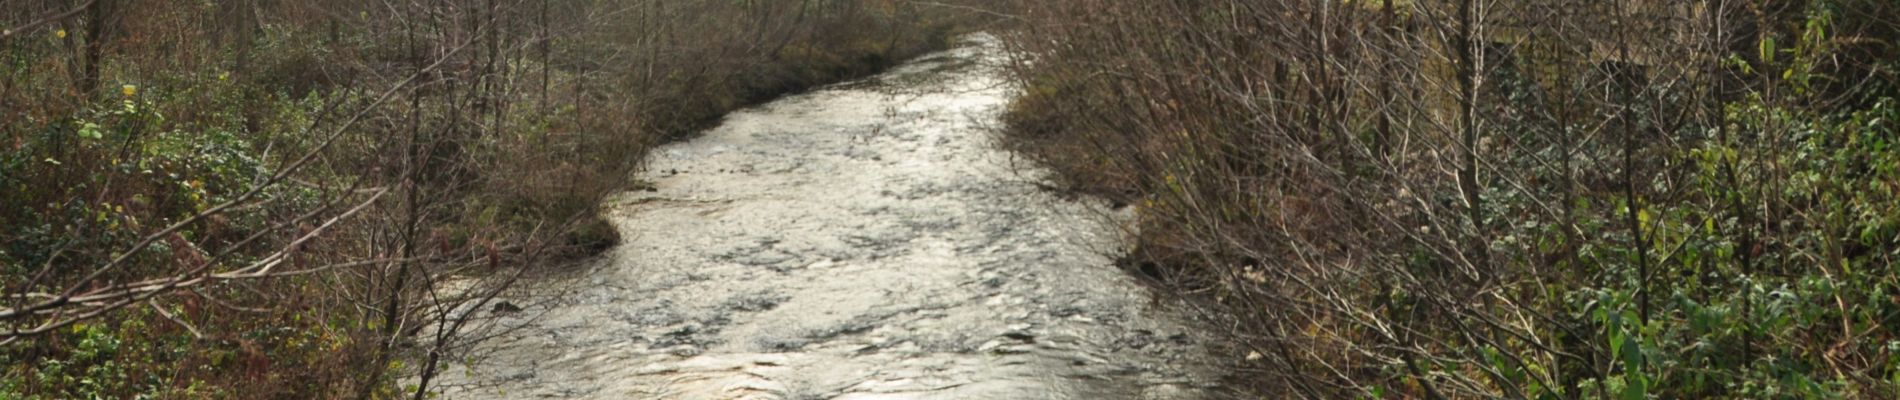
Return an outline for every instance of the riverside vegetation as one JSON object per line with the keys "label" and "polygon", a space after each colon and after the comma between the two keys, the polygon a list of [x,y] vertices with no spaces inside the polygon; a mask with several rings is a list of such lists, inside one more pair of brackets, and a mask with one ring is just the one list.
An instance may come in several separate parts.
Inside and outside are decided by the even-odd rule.
{"label": "riverside vegetation", "polygon": [[1122,264],[1215,321],[1233,391],[1259,398],[1900,398],[1900,158],[1899,5],[1887,0],[1293,0],[745,1],[432,0],[406,3],[110,0],[0,0],[0,219],[0,398],[427,398],[431,374],[482,339],[464,328],[512,306],[492,298],[536,267],[587,254],[617,239],[595,210],[603,195],[622,188],[645,148],[704,126],[728,110],[784,92],[861,73],[938,45],[961,22],[980,15],[1016,57],[1008,67],[1020,92],[1005,116],[1004,144],[1055,170],[1069,188],[1134,207],[1137,246]]}
{"label": "riverside vegetation", "polygon": [[966,13],[951,4],[882,0],[723,1],[443,0],[407,2],[308,1],[0,0],[0,185],[0,399],[137,398],[427,398],[432,376],[482,337],[461,334],[489,313],[517,307],[493,300],[498,292],[551,266],[595,252],[618,239],[595,211],[603,195],[625,188],[646,147],[685,135],[735,108],[814,85],[863,74],[942,45]]}
{"label": "riverside vegetation", "polygon": [[1900,387],[1900,157],[1895,67],[1900,63],[1900,4],[1882,0],[1524,0],[1224,0],[1156,1],[1061,0],[1019,3],[1009,41],[1022,56],[1015,76],[1026,91],[1007,116],[1011,145],[1061,172],[1073,189],[1110,196],[1139,209],[1139,248],[1124,263],[1174,293],[1194,300],[1230,331],[1235,383],[1268,398],[1771,399],[1896,398]]}

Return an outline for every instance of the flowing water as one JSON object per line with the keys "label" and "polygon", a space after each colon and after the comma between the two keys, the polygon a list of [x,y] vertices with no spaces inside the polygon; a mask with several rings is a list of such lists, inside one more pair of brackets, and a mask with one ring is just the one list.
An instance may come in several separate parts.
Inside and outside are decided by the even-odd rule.
{"label": "flowing water", "polygon": [[1113,254],[1126,244],[1115,212],[1095,200],[1060,200],[1037,184],[1044,173],[1017,161],[996,146],[990,130],[1011,92],[994,66],[1001,54],[992,37],[971,35],[957,49],[924,57],[876,77],[793,96],[737,113],[696,139],[657,148],[643,177],[653,188],[624,194],[608,206],[626,241],[581,275],[547,284],[564,290],[559,299],[501,318],[515,329],[483,345],[480,362],[458,366],[445,374],[445,398],[761,399],[1199,399],[1213,381],[1200,331],[1111,264]]}

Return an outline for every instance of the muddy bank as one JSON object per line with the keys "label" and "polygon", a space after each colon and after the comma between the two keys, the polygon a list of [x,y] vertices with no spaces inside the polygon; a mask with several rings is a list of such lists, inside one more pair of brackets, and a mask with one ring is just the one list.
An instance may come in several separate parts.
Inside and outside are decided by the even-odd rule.
{"label": "muddy bank", "polygon": [[578,277],[552,284],[559,298],[503,318],[516,329],[487,344],[482,358],[445,374],[445,398],[889,399],[1198,399],[1215,380],[1199,333],[1111,264],[1124,239],[1103,204],[1058,199],[1038,188],[1041,174],[996,148],[987,130],[1011,93],[988,64],[1001,54],[991,38],[975,35],[955,50],[928,56],[876,77],[791,97],[732,115],[720,126],[695,139],[655,150],[644,177],[653,187],[614,198],[610,208],[626,242]]}

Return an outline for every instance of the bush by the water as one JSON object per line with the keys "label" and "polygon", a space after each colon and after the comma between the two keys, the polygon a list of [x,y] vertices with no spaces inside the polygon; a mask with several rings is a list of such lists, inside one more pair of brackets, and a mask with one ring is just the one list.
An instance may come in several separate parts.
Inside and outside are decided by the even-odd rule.
{"label": "bush by the water", "polygon": [[462,0],[425,2],[92,0],[0,2],[0,178],[0,399],[139,398],[383,398],[425,393],[428,387],[397,388],[395,377],[426,377],[479,337],[458,335],[492,297],[533,270],[597,251],[619,239],[595,213],[602,196],[623,188],[649,145],[688,134],[734,109],[781,94],[870,72],[943,44],[961,13],[894,0],[607,2],[560,0]]}
{"label": "bush by the water", "polygon": [[1348,398],[1895,398],[1900,387],[1900,147],[1895,67],[1900,67],[1900,6],[1880,0],[1533,1],[1061,1],[1021,2],[1022,29],[1010,41],[1023,56],[1015,74],[1026,91],[1008,113],[1010,143],[1062,173],[1074,189],[1111,195],[1140,208],[1139,247],[1127,265],[1207,307],[1230,331],[1237,383],[1263,397]]}

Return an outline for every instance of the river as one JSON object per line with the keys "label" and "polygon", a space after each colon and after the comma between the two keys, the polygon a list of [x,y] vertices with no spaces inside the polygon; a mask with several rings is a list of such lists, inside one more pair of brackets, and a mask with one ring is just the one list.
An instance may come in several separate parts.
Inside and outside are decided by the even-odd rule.
{"label": "river", "polygon": [[721,125],[687,141],[656,148],[640,178],[652,187],[619,195],[606,206],[625,241],[575,277],[536,283],[560,295],[499,319],[510,330],[478,348],[481,357],[456,364],[443,377],[443,398],[730,399],[1191,399],[1204,397],[1218,377],[1210,366],[1205,331],[1112,264],[1126,245],[1125,212],[1091,199],[1066,199],[1043,189],[1044,172],[997,147],[992,130],[1012,93],[996,66],[1004,54],[993,37],[966,36],[955,49],[926,56],[877,76],[785,98],[732,114]]}

